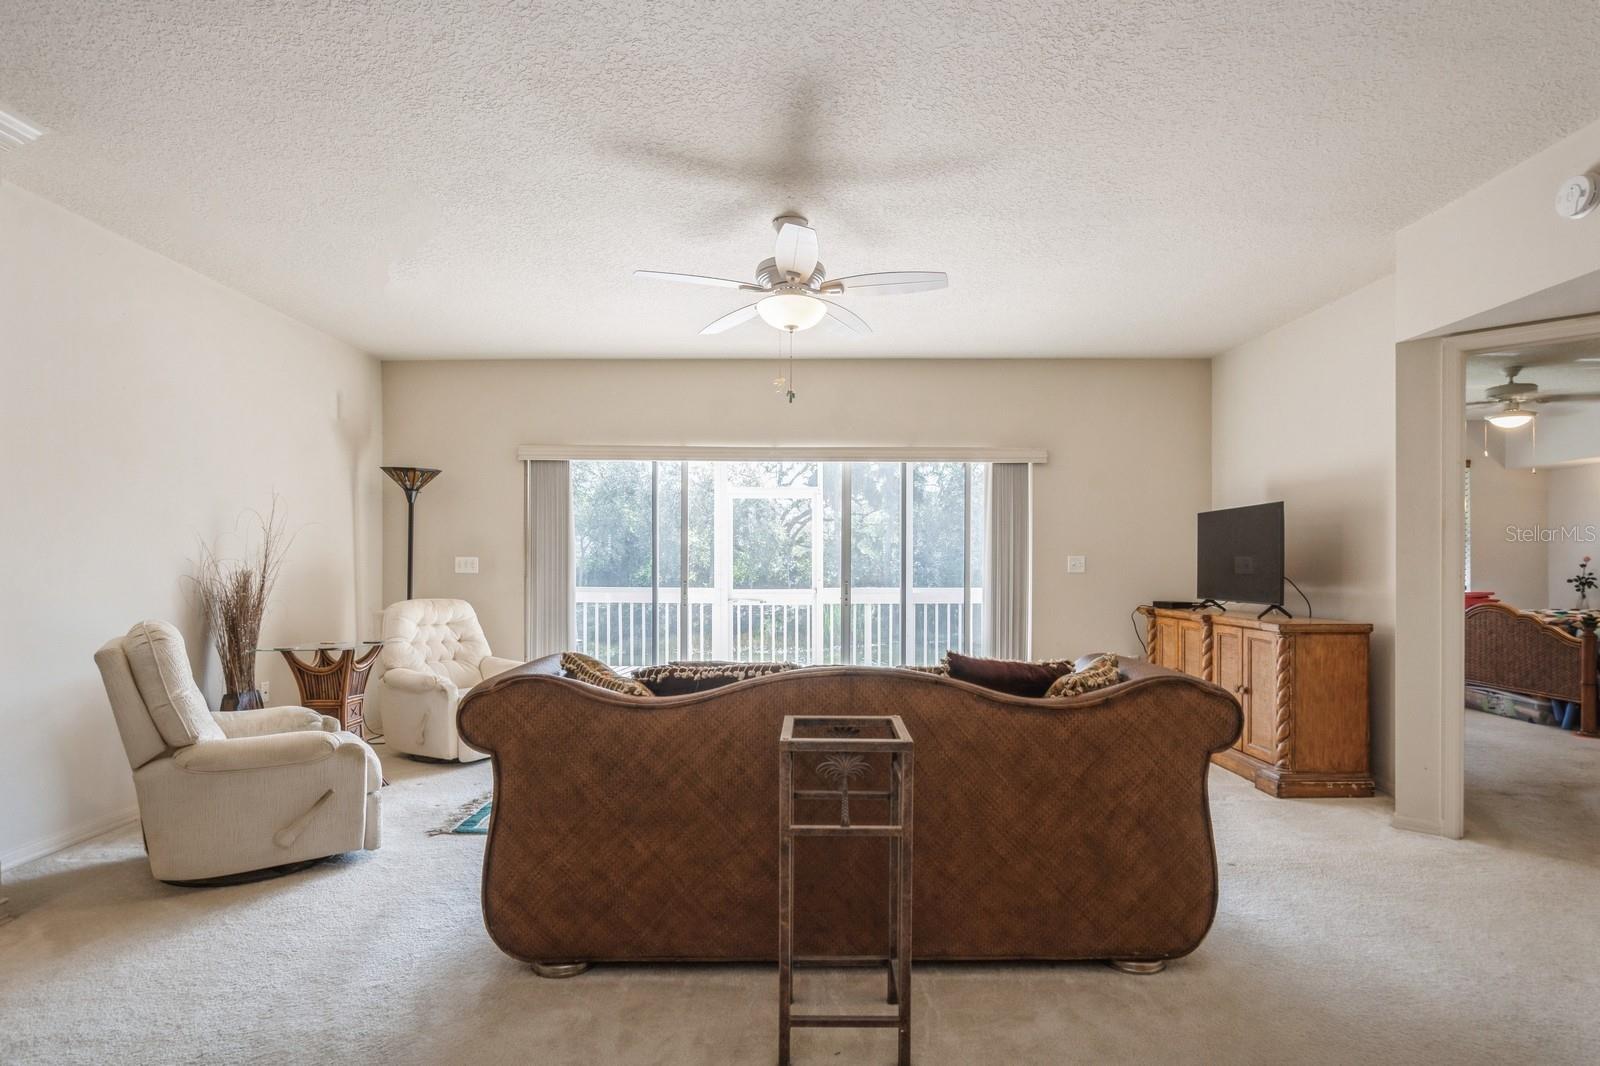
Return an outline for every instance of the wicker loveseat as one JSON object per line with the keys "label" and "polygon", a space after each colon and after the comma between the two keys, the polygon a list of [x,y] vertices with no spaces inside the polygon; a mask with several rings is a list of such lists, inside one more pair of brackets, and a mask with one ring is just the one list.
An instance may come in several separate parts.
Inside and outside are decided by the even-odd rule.
{"label": "wicker loveseat", "polygon": [[[782,673],[688,696],[653,698],[620,695],[564,678],[554,657],[521,666],[478,685],[459,704],[458,729],[470,744],[493,755],[495,798],[481,895],[488,932],[502,950],[546,973],[570,974],[593,961],[773,960],[777,952],[777,737],[785,714],[901,714],[916,743],[914,954],[918,960],[1110,960],[1152,968],[1195,950],[1213,922],[1218,880],[1207,796],[1208,755],[1230,746],[1242,727],[1239,705],[1218,687],[1144,662],[1126,662],[1123,682],[1083,696],[1046,700],[1010,696],[939,676],[892,669],[825,667]],[[803,954],[874,954],[887,934],[886,849],[878,839],[799,841],[797,951]],[[882,815],[867,801],[854,801],[860,820]]]}

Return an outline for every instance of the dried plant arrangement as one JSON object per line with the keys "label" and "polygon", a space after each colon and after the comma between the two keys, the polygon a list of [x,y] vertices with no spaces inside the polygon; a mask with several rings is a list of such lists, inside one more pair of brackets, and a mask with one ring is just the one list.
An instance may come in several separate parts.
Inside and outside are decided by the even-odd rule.
{"label": "dried plant arrangement", "polygon": [[263,706],[263,698],[255,683],[255,660],[263,616],[281,566],[294,537],[286,532],[285,519],[279,514],[278,497],[274,493],[268,514],[252,511],[259,528],[258,544],[243,560],[223,559],[202,542],[194,580],[200,605],[217,651],[224,676],[223,711],[251,709]]}

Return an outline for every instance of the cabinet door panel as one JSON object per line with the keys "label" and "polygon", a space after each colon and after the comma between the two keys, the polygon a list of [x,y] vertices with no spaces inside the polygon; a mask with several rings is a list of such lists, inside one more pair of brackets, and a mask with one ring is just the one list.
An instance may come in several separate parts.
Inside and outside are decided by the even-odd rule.
{"label": "cabinet door panel", "polygon": [[1244,708],[1246,717],[1244,751],[1269,763],[1276,760],[1276,639],[1270,634],[1252,633],[1244,637],[1247,686],[1247,697]]}
{"label": "cabinet door panel", "polygon": [[[1237,699],[1244,700],[1241,691],[1245,684],[1244,651],[1241,632],[1235,628],[1227,626],[1213,626],[1213,646],[1215,683]],[[1237,749],[1243,749],[1243,734],[1232,746]]]}
{"label": "cabinet door panel", "polygon": [[1194,677],[1203,677],[1203,627],[1198,623],[1181,625],[1182,641],[1181,663],[1178,668]]}
{"label": "cabinet door panel", "polygon": [[1178,622],[1167,619],[1158,619],[1156,628],[1157,638],[1157,665],[1172,669],[1181,669],[1181,645]]}

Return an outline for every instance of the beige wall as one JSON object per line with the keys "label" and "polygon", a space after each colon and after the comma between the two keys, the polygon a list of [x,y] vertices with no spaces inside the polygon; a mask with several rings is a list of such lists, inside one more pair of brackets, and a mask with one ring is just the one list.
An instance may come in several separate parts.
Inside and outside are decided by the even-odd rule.
{"label": "beige wall", "polygon": [[1490,428],[1485,456],[1483,422],[1472,422],[1467,429],[1466,454],[1472,465],[1471,553],[1472,589],[1495,592],[1500,601],[1528,610],[1547,607],[1548,546],[1540,540],[1523,540],[1507,534],[1507,528],[1532,529],[1546,525],[1548,475],[1504,467],[1506,433]]}
{"label": "beige wall", "polygon": [[[798,399],[791,407],[773,393],[771,361],[657,361],[387,362],[384,367],[385,461],[441,467],[443,474],[418,497],[416,595],[462,597],[475,603],[496,652],[519,656],[523,646],[523,478],[515,453],[520,444],[786,444],[1038,446],[1051,454],[1035,475],[1034,651],[1042,655],[1099,649],[1138,650],[1129,612],[1139,601],[1193,595],[1195,515],[1210,504],[1208,361],[818,361],[798,366]],[[397,490],[385,493],[384,589],[387,600],[403,596],[405,535],[403,498]],[[454,556],[478,555],[480,574],[454,575]],[[1067,575],[1067,554],[1087,555],[1087,573]]]}
{"label": "beige wall", "polygon": [[1564,219],[1554,212],[1555,195],[1563,178],[1600,168],[1600,121],[1595,121],[1433,213],[1398,231],[1396,242],[1396,336],[1400,339],[1593,312],[1600,304],[1600,212],[1579,220]]}
{"label": "beige wall", "polygon": [[[1372,718],[1374,772],[1383,788],[1394,787],[1392,698],[1394,600],[1393,537],[1393,278],[1385,278],[1214,359],[1212,382],[1212,502],[1220,508],[1282,499],[1285,503],[1286,570],[1310,598],[1318,616],[1372,623]],[[1289,609],[1304,609],[1291,588]]]}
{"label": "beige wall", "polygon": [[[1576,601],[1576,592],[1566,581],[1575,574],[1584,555],[1600,561],[1600,484],[1600,462],[1542,470],[1538,476],[1546,480],[1547,500],[1546,525],[1553,530],[1567,531],[1550,543],[1547,550],[1547,605],[1560,608],[1572,607]],[[1600,592],[1591,591],[1588,597],[1591,607],[1600,607]],[[1593,573],[1598,568],[1592,562],[1589,568]]]}
{"label": "beige wall", "polygon": [[[146,617],[170,619],[181,626],[197,661],[207,648],[185,581],[200,538],[227,550],[240,511],[267,505],[275,488],[296,536],[264,629],[268,642],[349,637],[378,604],[380,373],[375,360],[14,186],[0,184],[0,324],[6,517],[0,528],[6,623],[0,711],[0,859],[9,865],[125,819],[133,813],[132,779],[92,657],[100,643]],[[293,683],[279,662],[264,669],[275,703],[295,702]],[[205,687],[215,706],[218,674],[210,668]]]}
{"label": "beige wall", "polygon": [[[1505,465],[1510,468],[1527,469],[1536,467],[1542,470],[1560,464],[1600,461],[1600,403],[1569,406],[1564,410],[1544,408],[1537,419],[1537,425],[1532,432],[1527,428],[1505,433]],[[1595,385],[1600,387],[1600,372],[1596,372]],[[1600,311],[1600,299],[1595,306]]]}

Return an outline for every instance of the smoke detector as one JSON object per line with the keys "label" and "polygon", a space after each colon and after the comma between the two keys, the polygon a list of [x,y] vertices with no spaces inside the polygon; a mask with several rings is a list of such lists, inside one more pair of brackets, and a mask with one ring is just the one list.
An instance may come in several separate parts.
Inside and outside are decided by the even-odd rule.
{"label": "smoke detector", "polygon": [[24,120],[0,109],[0,150],[9,151],[18,148],[25,147],[43,135],[43,131]]}
{"label": "smoke detector", "polygon": [[1569,219],[1580,219],[1591,213],[1600,201],[1600,174],[1589,172],[1566,179],[1558,189],[1555,206],[1556,211],[1561,217]]}

